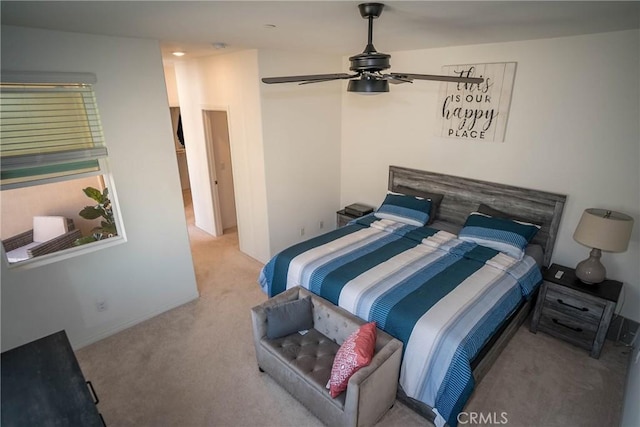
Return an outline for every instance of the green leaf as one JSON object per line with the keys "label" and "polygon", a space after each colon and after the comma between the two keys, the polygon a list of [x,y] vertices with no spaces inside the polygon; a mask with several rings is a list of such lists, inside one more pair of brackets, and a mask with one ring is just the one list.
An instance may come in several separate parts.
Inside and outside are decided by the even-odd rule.
{"label": "green leaf", "polygon": [[94,207],[90,206],[86,206],[86,207],[82,209],[79,213],[80,216],[86,219],[91,220],[98,218],[102,216],[102,212]]}
{"label": "green leaf", "polygon": [[117,230],[116,228],[110,201],[108,197],[108,189],[105,187],[102,193],[98,190],[92,187],[88,187],[82,190],[87,196],[99,203],[94,206],[87,206],[78,214],[82,217],[88,220],[94,220],[102,217],[101,223],[101,227],[94,227],[92,236],[87,238],[90,241],[95,241],[110,237],[117,235]]}
{"label": "green leaf", "polygon": [[99,203],[103,203],[104,199],[104,198],[101,192],[95,188],[91,187],[86,187],[88,188],[83,189],[83,192],[89,197]]}

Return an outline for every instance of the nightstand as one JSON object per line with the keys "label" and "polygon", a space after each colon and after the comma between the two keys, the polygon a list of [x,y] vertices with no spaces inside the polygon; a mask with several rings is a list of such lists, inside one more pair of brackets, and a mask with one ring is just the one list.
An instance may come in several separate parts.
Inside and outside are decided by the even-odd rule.
{"label": "nightstand", "polygon": [[[592,358],[599,358],[604,342],[622,287],[622,283],[614,280],[607,280],[595,285],[584,284],[576,278],[574,269],[554,264],[543,272],[543,283],[539,292],[533,317],[530,328],[531,332],[535,333],[539,330],[588,350]],[[561,277],[557,272],[563,271]]]}
{"label": "nightstand", "polygon": [[336,212],[337,218],[337,227],[341,227],[345,225],[350,221],[354,219],[358,218],[358,216],[348,214],[345,210],[346,209],[343,209]]}
{"label": "nightstand", "polygon": [[345,225],[352,220],[373,212],[374,208],[368,205],[360,203],[355,203],[345,207],[345,208],[341,210],[336,212],[337,216],[337,226],[341,227]]}

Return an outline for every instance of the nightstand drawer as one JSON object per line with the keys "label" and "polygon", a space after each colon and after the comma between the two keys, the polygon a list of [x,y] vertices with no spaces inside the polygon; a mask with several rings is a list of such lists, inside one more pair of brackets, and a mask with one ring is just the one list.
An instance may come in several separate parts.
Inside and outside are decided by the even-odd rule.
{"label": "nightstand drawer", "polygon": [[573,316],[545,307],[540,318],[539,329],[557,337],[589,350],[591,349],[598,329],[598,324],[583,322],[578,320]]}
{"label": "nightstand drawer", "polygon": [[587,295],[578,293],[570,289],[551,283],[547,282],[547,290],[542,314],[544,315],[546,310],[553,310],[554,312],[561,313],[574,319],[575,322],[592,324],[596,329],[601,320],[606,305],[600,300],[591,297]]}

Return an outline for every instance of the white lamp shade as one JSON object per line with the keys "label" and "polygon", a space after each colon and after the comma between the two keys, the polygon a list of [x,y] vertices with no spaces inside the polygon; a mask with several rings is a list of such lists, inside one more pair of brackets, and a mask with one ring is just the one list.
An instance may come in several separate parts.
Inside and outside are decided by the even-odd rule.
{"label": "white lamp shade", "polygon": [[617,212],[600,209],[586,209],[583,213],[573,236],[574,240],[588,247],[611,252],[623,252],[627,250],[633,225],[633,218],[627,215]]}

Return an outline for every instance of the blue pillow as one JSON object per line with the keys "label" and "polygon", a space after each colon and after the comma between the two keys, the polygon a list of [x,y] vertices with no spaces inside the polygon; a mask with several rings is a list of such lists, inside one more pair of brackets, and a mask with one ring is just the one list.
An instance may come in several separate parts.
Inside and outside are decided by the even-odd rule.
{"label": "blue pillow", "polygon": [[533,224],[502,218],[498,218],[485,215],[478,212],[472,212],[467,219],[463,228],[460,232],[458,237],[462,240],[473,242],[497,250],[517,259],[522,259],[525,248],[541,227]]}
{"label": "blue pillow", "polygon": [[395,194],[389,193],[386,197],[382,204],[375,214],[376,217],[382,219],[389,219],[411,225],[419,226],[423,226],[429,221],[429,214],[431,207],[431,201],[417,197],[399,194]]}

